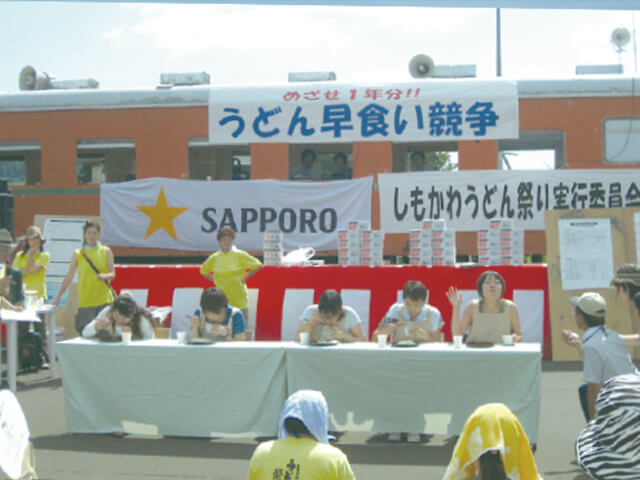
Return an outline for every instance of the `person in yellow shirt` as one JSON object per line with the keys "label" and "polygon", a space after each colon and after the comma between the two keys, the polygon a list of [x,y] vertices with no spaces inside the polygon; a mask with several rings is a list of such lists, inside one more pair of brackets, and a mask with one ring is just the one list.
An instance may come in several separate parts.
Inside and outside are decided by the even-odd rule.
{"label": "person in yellow shirt", "polygon": [[[12,268],[21,272],[22,276],[22,280],[25,292],[35,292],[36,297],[46,302],[47,296],[46,291],[45,272],[50,262],[50,254],[43,249],[46,240],[40,230],[37,226],[30,226],[26,231],[24,238],[24,247],[18,252],[13,260]],[[40,315],[42,322],[34,323],[34,328],[41,336],[43,342],[46,342],[47,334],[43,315]],[[22,321],[19,325],[19,330],[21,333],[28,330],[29,324]],[[43,351],[43,368],[48,368],[48,359],[46,351]]]}
{"label": "person in yellow shirt", "polygon": [[100,243],[101,226],[97,221],[87,220],[83,226],[83,247],[75,250],[71,258],[66,276],[56,297],[51,304],[58,305],[60,299],[72,281],[77,268],[78,274],[78,311],[75,318],[75,327],[80,334],[86,325],[95,318],[106,307],[115,300],[109,284],[115,277],[113,255],[110,248]]}
{"label": "person in yellow shirt", "polygon": [[310,390],[299,390],[287,398],[280,413],[278,439],[261,443],[255,450],[250,461],[248,480],[298,479],[311,480],[356,480],[346,455],[341,450],[329,444],[328,425],[328,406],[322,392]]}
{"label": "person in yellow shirt", "polygon": [[221,289],[227,296],[229,305],[233,306],[241,310],[245,319],[249,319],[248,312],[249,301],[246,280],[261,268],[262,264],[259,260],[248,253],[235,247],[233,243],[236,235],[235,231],[229,228],[221,228],[216,235],[219,243],[220,249],[208,257],[202,265],[200,271],[203,276],[214,283],[216,287]]}
{"label": "person in yellow shirt", "polygon": [[27,230],[25,235],[26,243],[24,249],[17,254],[13,261],[12,268],[21,271],[24,287],[26,291],[32,291],[36,292],[37,297],[46,300],[47,296],[46,291],[45,272],[50,262],[50,254],[43,249],[46,240],[37,226],[30,226]]}

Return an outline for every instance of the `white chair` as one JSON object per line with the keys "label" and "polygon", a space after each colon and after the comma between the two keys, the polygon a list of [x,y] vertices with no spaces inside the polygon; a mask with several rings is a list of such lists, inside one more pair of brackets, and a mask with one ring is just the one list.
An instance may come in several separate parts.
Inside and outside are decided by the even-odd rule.
{"label": "white chair", "polygon": [[172,306],[172,317],[169,338],[177,338],[177,331],[187,331],[187,338],[190,338],[191,326],[188,317],[192,316],[195,310],[199,309],[200,299],[203,289],[201,288],[176,288],[173,293]]}
{"label": "white chair", "polygon": [[148,289],[121,289],[120,294],[128,294],[133,297],[137,305],[143,307],[147,307],[148,295],[149,292]]}
{"label": "white chair", "polygon": [[365,335],[365,339],[369,339],[369,328],[370,306],[371,292],[370,290],[356,289],[342,289],[341,296],[343,304],[351,307],[356,311],[362,322],[362,329]]}
{"label": "white chair", "polygon": [[542,344],[543,340],[544,306],[544,291],[540,290],[514,290],[513,295],[513,299],[518,309],[524,342],[538,342]]}
{"label": "white chair", "polygon": [[252,340],[256,339],[255,338],[257,327],[257,313],[259,294],[259,289],[250,288],[248,289],[249,301],[249,318],[245,320],[247,329],[252,331]]}
{"label": "white chair", "polygon": [[314,289],[286,289],[283,302],[281,330],[281,340],[286,341],[293,341],[300,322],[301,316],[305,308],[313,303],[314,293]]}

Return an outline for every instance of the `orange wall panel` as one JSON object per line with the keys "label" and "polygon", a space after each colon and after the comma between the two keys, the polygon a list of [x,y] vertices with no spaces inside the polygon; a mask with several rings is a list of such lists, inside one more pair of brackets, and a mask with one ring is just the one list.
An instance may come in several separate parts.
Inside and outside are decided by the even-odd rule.
{"label": "orange wall panel", "polygon": [[285,143],[274,143],[270,144],[251,144],[251,179],[279,179],[284,180],[289,178],[289,145]]}
{"label": "orange wall panel", "polygon": [[459,170],[483,169],[496,169],[498,165],[498,152],[497,141],[463,141],[458,142],[459,166]]}

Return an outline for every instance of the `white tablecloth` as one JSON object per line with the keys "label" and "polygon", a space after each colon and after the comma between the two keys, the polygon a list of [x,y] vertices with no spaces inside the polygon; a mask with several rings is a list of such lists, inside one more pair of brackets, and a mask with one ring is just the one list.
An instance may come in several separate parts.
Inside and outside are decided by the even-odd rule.
{"label": "white tablecloth", "polygon": [[469,348],[454,349],[450,344],[424,344],[415,348],[378,348],[376,344],[363,343],[330,347],[311,347],[291,346],[287,348],[287,381],[289,393],[302,389],[317,389],[323,392],[329,405],[332,430],[346,431],[396,432],[460,434],[467,418],[479,405],[490,402],[503,402],[514,412],[521,422],[530,440],[536,442],[540,407],[541,371],[541,352],[539,344],[521,344],[509,347]]}
{"label": "white tablecloth", "polygon": [[58,357],[61,365],[68,427],[71,432],[99,433],[121,431],[130,433],[209,437],[224,435],[260,436],[273,435],[277,428],[278,414],[286,396],[284,349],[258,343],[236,342],[211,346],[178,345],[175,340],[154,340],[135,342],[129,345],[118,343],[100,343],[90,340],[77,338],[57,344]]}
{"label": "white tablecloth", "polygon": [[440,433],[458,434],[471,411],[483,403],[498,401],[506,403],[520,419],[531,441],[537,438],[540,403],[541,357],[540,344],[521,344],[514,347],[497,346],[487,349],[457,349],[445,344],[428,344],[415,348],[380,348],[368,343],[322,347],[304,347],[291,342],[234,342],[205,346],[179,346],[175,340],[155,340],[136,342],[128,346],[76,339],[57,344],[62,368],[68,426],[71,432],[101,432],[124,431],[132,433],[195,436],[239,435],[246,436],[276,435],[279,411],[287,395],[303,388],[322,390],[329,404],[332,430],[349,431]]}

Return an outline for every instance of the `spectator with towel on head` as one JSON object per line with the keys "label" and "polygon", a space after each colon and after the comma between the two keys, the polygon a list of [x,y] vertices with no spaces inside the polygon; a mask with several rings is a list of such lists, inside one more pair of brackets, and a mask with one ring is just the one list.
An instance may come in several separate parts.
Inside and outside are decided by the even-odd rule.
{"label": "spectator with towel on head", "polygon": [[478,407],[469,417],[457,442],[450,463],[442,480],[541,480],[533,456],[530,444],[524,429],[515,415],[503,403],[490,403]]}
{"label": "spectator with towel on head", "polygon": [[14,247],[12,235],[7,229],[0,229],[0,304],[2,308],[10,309],[18,311],[22,310],[21,303],[24,299],[22,291],[22,279],[21,272],[6,265],[11,253],[13,247]]}
{"label": "spectator with towel on head", "polygon": [[348,458],[336,447],[329,445],[328,424],[329,417],[327,403],[321,392],[310,390],[301,390],[288,397],[282,408],[278,424],[278,439],[262,443],[254,450],[250,463],[248,480],[269,480],[287,478],[305,480],[355,480]]}

